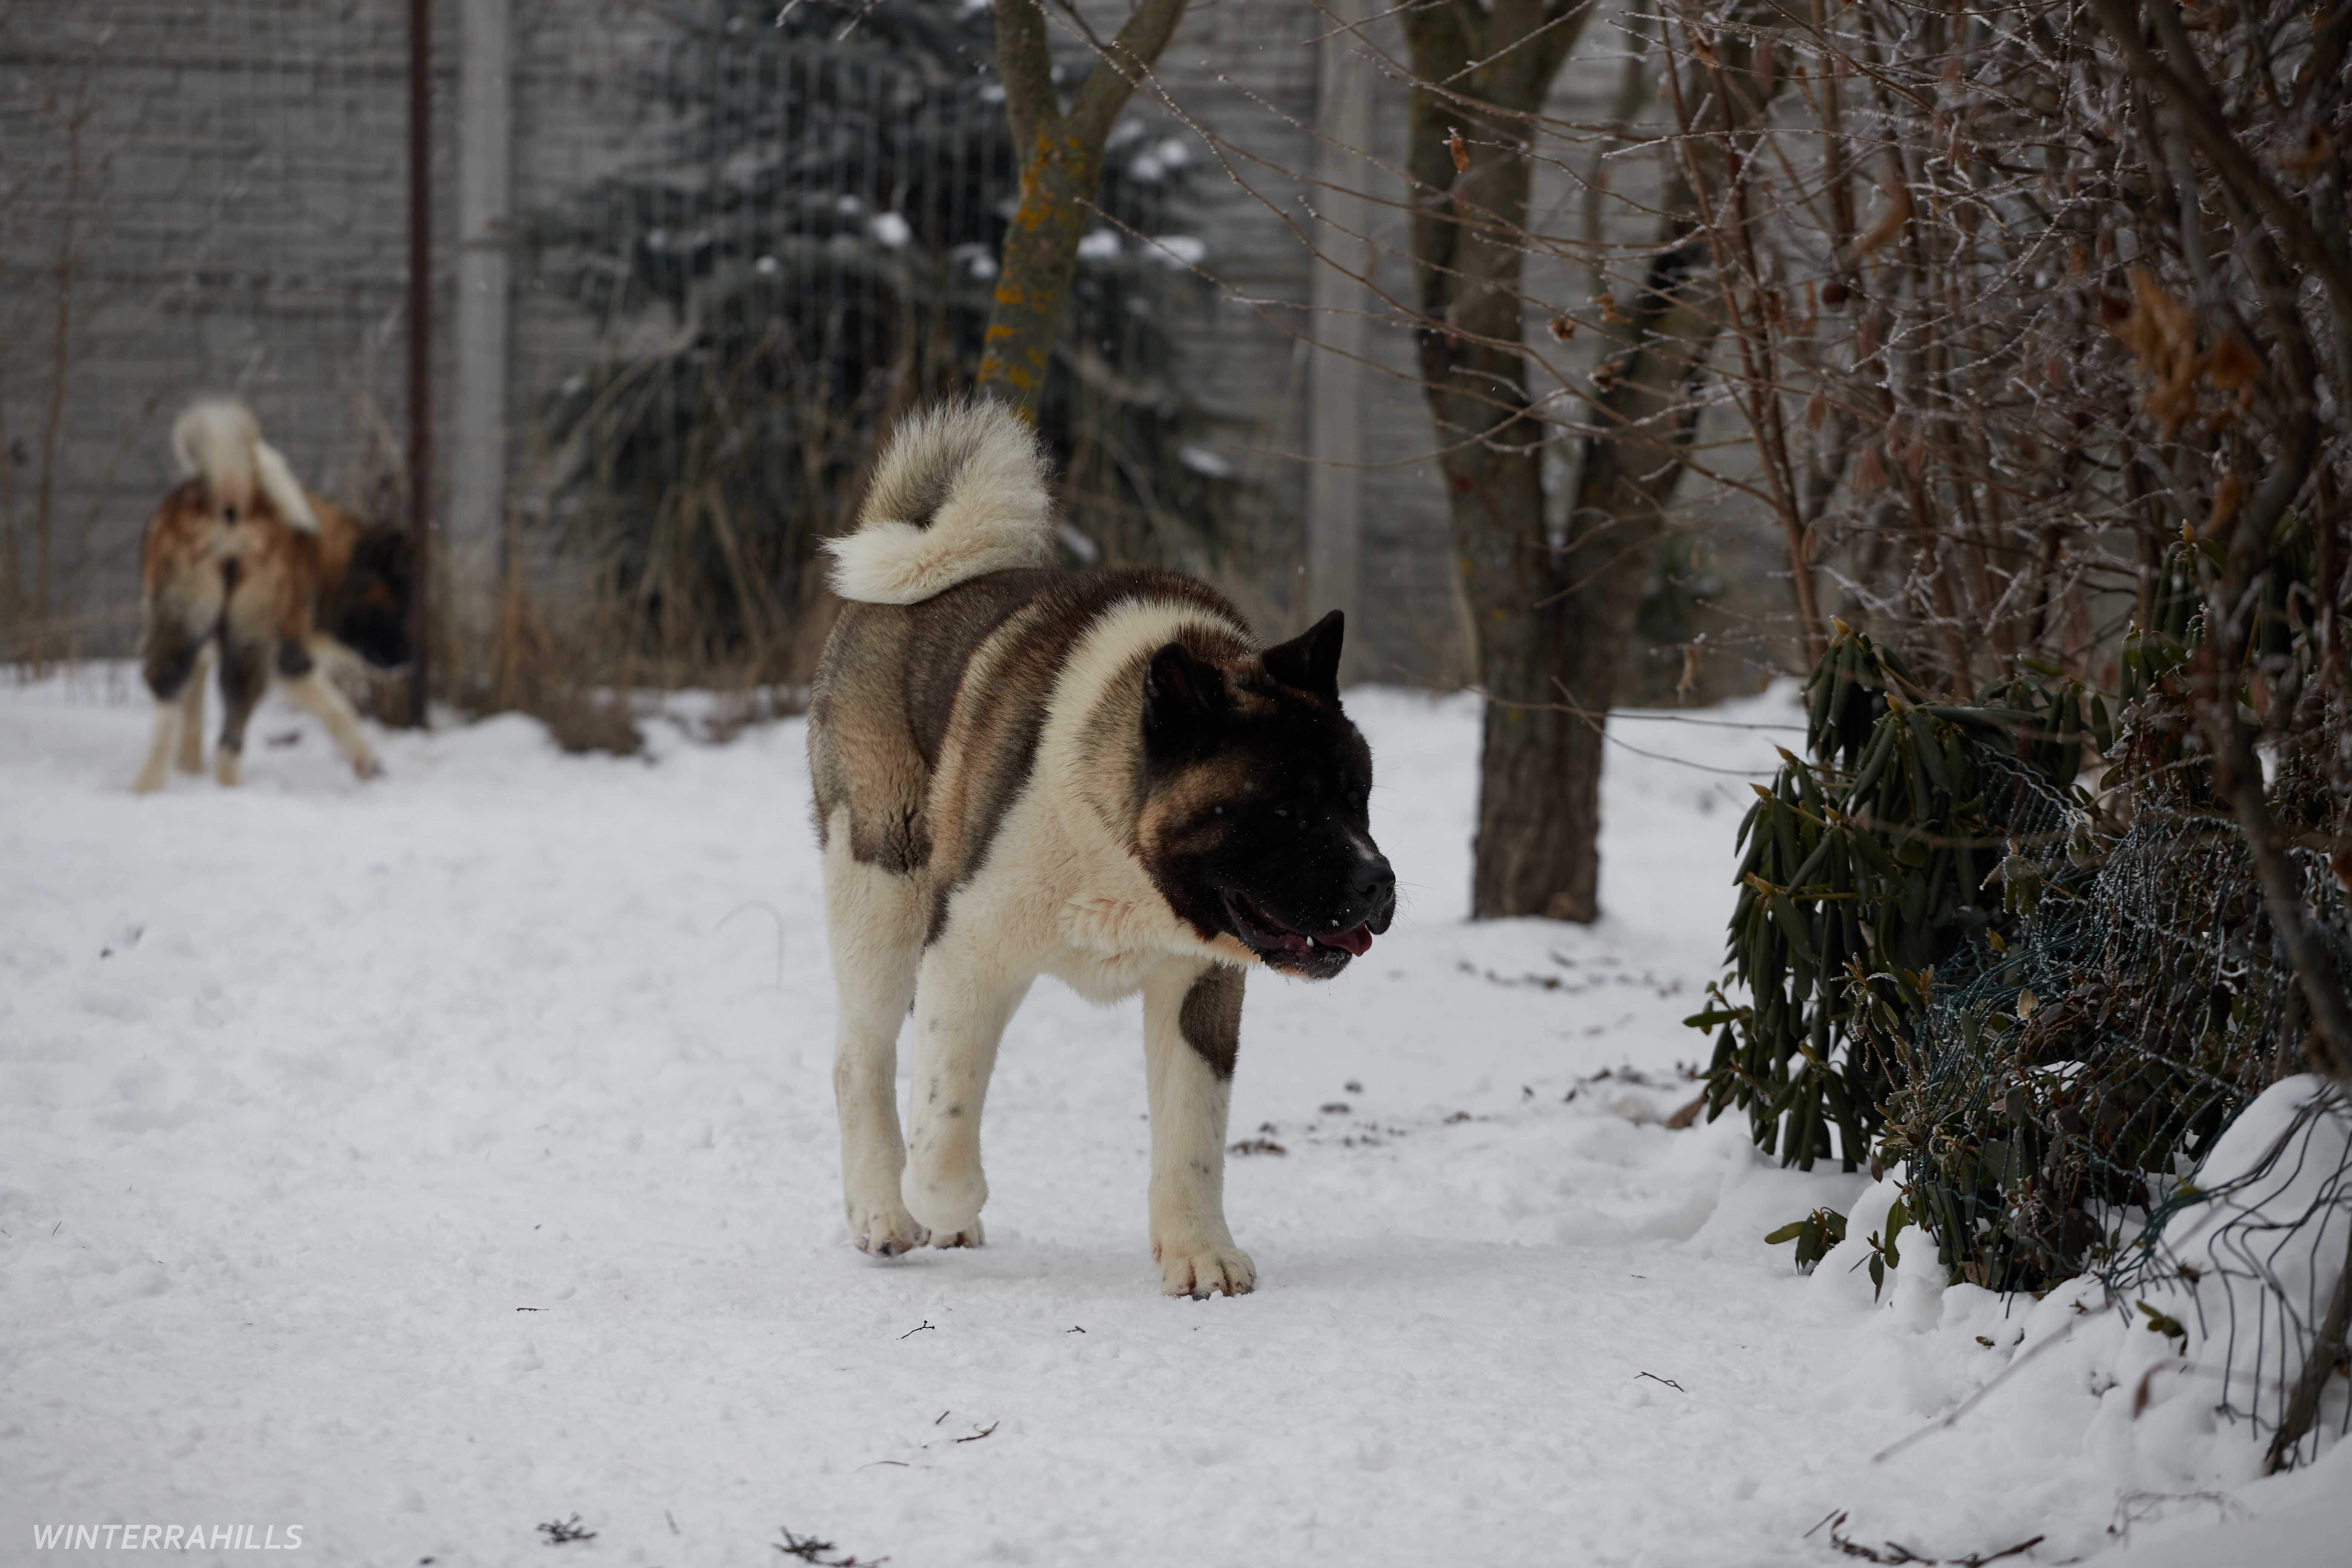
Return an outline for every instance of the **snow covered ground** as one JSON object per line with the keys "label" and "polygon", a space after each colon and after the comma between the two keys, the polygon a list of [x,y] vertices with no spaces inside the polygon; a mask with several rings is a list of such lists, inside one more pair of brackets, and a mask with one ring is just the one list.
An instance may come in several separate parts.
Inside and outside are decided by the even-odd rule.
{"label": "snow covered ground", "polygon": [[2077,1315],[2071,1295],[2011,1306],[1906,1262],[1880,1303],[1843,1254],[1806,1279],[1761,1235],[1817,1204],[1884,1214],[1865,1178],[1765,1168],[1736,1123],[1668,1131],[1706,1041],[1679,1025],[1718,967],[1736,823],[1794,715],[1782,694],[1678,722],[1622,716],[1607,784],[1603,923],[1465,922],[1475,709],[1375,689],[1350,698],[1379,758],[1374,826],[1407,891],[1396,929],[1334,984],[1251,981],[1234,1135],[1280,1147],[1232,1161],[1231,1219],[1261,1271],[1257,1295],[1203,1302],[1161,1300],[1145,1235],[1146,1133],[1138,1019],[1040,984],[1009,1031],[990,1105],[988,1248],[877,1263],[844,1242],[829,1078],[832,1015],[798,724],[709,744],[657,721],[651,761],[565,758],[522,718],[380,739],[389,776],[355,784],[305,721],[266,708],[242,792],[178,777],[161,797],[131,797],[147,707],[120,668],[0,690],[0,1562],[119,1561],[117,1552],[35,1552],[36,1531],[77,1523],[301,1530],[300,1561],[338,1563],[773,1563],[782,1527],[865,1563],[1819,1563],[1848,1561],[1831,1539],[1949,1559],[2042,1539],[2014,1561],[2054,1563],[2127,1542],[2138,1563],[2337,1563],[2352,1511],[2352,1444],[2298,1476],[2249,1486],[2259,1451],[2176,1376],[2133,1418],[2130,1384],[2169,1347],[2103,1312],[1948,1429],[1872,1462]]}

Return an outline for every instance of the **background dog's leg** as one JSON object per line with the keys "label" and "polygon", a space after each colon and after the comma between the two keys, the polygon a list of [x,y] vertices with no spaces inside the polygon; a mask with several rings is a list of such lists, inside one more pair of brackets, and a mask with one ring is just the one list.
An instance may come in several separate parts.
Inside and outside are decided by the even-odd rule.
{"label": "background dog's leg", "polygon": [[200,655],[195,668],[184,689],[182,699],[183,711],[180,721],[177,763],[180,771],[193,774],[203,772],[203,747],[204,690],[209,672],[209,655]]}
{"label": "background dog's leg", "polygon": [[318,669],[307,647],[299,638],[281,638],[277,663],[287,694],[302,709],[320,721],[356,775],[364,780],[379,775],[383,769],[361,731],[355,712],[341,692]]}
{"label": "background dog's leg", "polygon": [[241,783],[241,754],[247,723],[267,686],[267,644],[233,635],[223,638],[220,658],[220,681],[225,709],[215,763],[215,776],[221,784],[233,786]]}
{"label": "background dog's leg", "polygon": [[1246,1294],[1255,1285],[1255,1266],[1234,1245],[1223,1214],[1223,1181],[1231,1079],[1237,1053],[1244,974],[1238,968],[1170,963],[1145,980],[1145,1046],[1152,1158],[1150,1201],[1153,1254],[1162,1269],[1162,1289],[1170,1295]]}
{"label": "background dog's leg", "polygon": [[150,750],[132,788],[139,793],[151,793],[161,788],[174,751],[179,748],[185,710],[183,700],[186,689],[196,674],[201,642],[174,621],[151,610],[142,660],[142,675],[156,702]]}
{"label": "background dog's leg", "polygon": [[845,1205],[851,1237],[859,1249],[889,1258],[926,1243],[929,1233],[908,1213],[899,1192],[905,1152],[896,1102],[897,1037],[914,995],[922,934],[920,883],[854,858],[849,809],[844,806],[828,825],[824,871],[828,935],[840,1011],[834,1079],[841,1138]]}
{"label": "background dog's leg", "polygon": [[987,1195],[980,1152],[980,1126],[986,1092],[1003,1029],[1027,990],[1028,977],[1007,978],[984,958],[980,942],[950,935],[924,952],[919,969],[913,1027],[908,1154],[901,1188],[908,1209],[941,1247],[981,1245],[979,1215]]}
{"label": "background dog's leg", "polygon": [[184,721],[182,705],[175,698],[159,698],[155,705],[150,750],[132,786],[136,793],[152,793],[162,788],[172,755],[180,743],[180,729]]}

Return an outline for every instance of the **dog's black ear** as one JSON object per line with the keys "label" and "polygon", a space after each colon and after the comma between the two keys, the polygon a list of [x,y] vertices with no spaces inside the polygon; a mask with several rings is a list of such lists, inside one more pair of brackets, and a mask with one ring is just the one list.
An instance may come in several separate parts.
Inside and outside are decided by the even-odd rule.
{"label": "dog's black ear", "polygon": [[405,528],[386,525],[371,528],[362,532],[354,552],[354,561],[384,579],[394,589],[405,595],[412,584],[415,548],[415,539]]}
{"label": "dog's black ear", "polygon": [[1262,657],[1267,673],[1286,686],[1336,701],[1339,694],[1337,679],[1344,630],[1343,613],[1335,609],[1293,640],[1265,649]]}
{"label": "dog's black ear", "polygon": [[1199,752],[1211,741],[1230,706],[1230,692],[1223,671],[1175,641],[1158,648],[1147,666],[1144,679],[1143,727],[1148,752],[1158,757],[1178,757]]}

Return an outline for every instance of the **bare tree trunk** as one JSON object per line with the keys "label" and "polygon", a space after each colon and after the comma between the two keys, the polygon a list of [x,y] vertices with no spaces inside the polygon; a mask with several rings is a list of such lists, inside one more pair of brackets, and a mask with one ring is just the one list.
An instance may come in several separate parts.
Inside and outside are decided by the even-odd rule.
{"label": "bare tree trunk", "polygon": [[999,76],[1005,89],[1008,123],[1023,163],[1019,205],[1004,242],[978,381],[980,389],[1033,417],[1044,395],[1047,369],[1099,182],[1104,144],[1126,102],[1168,41],[1185,8],[1186,0],[1143,0],[1113,41],[1097,45],[1099,57],[1066,112],[1055,88],[1043,0],[997,0],[995,20]]}
{"label": "bare tree trunk", "polygon": [[1441,459],[1486,700],[1472,902],[1474,916],[1596,920],[1601,722],[1613,700],[1666,501],[1684,467],[1695,423],[1685,387],[1720,327],[1712,256],[1699,227],[1696,187],[1720,163],[1720,134],[1752,127],[1763,108],[1745,37],[1724,32],[1715,44],[1731,98],[1716,97],[1664,200],[1658,239],[1614,355],[1597,376],[1596,423],[1563,537],[1548,536],[1540,468],[1546,426],[1529,405],[1519,289],[1529,183],[1526,132],[1584,22],[1573,4],[1544,9],[1530,0],[1496,0],[1490,8],[1427,6],[1405,15],[1413,66],[1412,171],[1422,192],[1412,231],[1422,290],[1421,371],[1441,441]]}

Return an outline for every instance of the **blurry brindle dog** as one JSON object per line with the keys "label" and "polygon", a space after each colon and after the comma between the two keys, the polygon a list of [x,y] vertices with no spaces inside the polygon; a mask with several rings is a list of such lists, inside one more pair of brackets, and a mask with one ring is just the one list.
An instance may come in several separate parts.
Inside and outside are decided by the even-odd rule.
{"label": "blurry brindle dog", "polygon": [[274,674],[291,699],[321,721],[359,777],[381,771],[347,700],[321,673],[320,664],[352,655],[383,668],[405,663],[414,546],[404,531],[364,527],[348,513],[305,492],[282,457],[263,439],[252,413],[234,400],[209,400],[192,405],[174,424],[172,444],[187,479],[166,497],[147,529],[142,552],[143,674],[157,704],[150,752],[133,787],[143,794],[160,788],[174,752],[184,772],[201,773],[204,665],[217,648],[225,711],[215,767],[220,784],[239,783],[244,737],[250,715]]}
{"label": "blurry brindle dog", "polygon": [[[848,602],[825,648],[812,694],[809,741],[840,1022],[835,1072],[848,1226],[858,1247],[890,1257],[923,1244],[977,1246],[984,1196],[978,1126],[1001,1032],[1034,977],[1050,973],[1099,1002],[1142,992],[1152,1152],[1150,1238],[1170,1295],[1247,1292],[1255,1268],[1234,1242],[1222,1212],[1224,1134],[1246,969],[1256,964],[1310,979],[1334,976],[1390,925],[1395,879],[1367,831],[1370,753],[1341,709],[1337,682],[1342,622],[1336,611],[1297,639],[1260,650],[1236,610],[1202,583],[1164,572],[1046,570],[1055,526],[1043,461],[1032,434],[1011,414],[977,402],[937,408],[900,427],[882,460],[856,532],[833,543],[835,586]],[[906,1141],[894,1101],[897,1037],[912,1006],[912,1090]]]}

